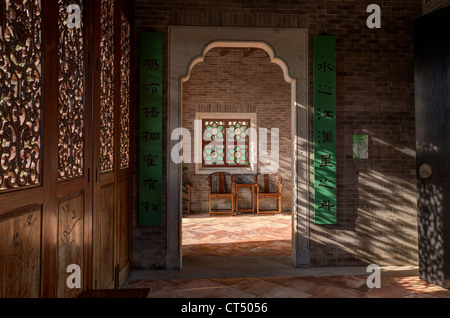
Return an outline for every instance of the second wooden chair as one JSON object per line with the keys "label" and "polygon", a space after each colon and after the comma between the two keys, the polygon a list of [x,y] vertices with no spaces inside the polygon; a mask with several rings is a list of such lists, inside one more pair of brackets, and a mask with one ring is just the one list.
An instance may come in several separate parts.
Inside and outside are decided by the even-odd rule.
{"label": "second wooden chair", "polygon": [[[257,215],[264,214],[282,214],[282,192],[281,190],[283,186],[282,181],[282,177],[277,174],[268,175],[270,174],[258,174],[254,176],[254,180],[256,191],[256,209]],[[260,201],[265,199],[272,199],[276,200],[277,204],[277,210],[260,210]],[[272,185],[273,190],[271,187],[271,177],[272,179],[276,178],[276,181]],[[262,186],[260,185],[262,181]]]}

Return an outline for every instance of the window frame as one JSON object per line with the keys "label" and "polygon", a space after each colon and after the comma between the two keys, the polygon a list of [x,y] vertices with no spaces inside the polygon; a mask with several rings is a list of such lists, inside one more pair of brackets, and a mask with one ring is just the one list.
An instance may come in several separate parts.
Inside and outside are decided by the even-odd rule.
{"label": "window frame", "polygon": [[[205,121],[216,121],[220,122],[239,121],[248,121],[249,125],[248,129],[252,128],[256,129],[257,125],[257,113],[196,113],[195,119],[198,123],[195,132],[195,147],[196,157],[201,159],[201,163],[195,163],[195,174],[207,174],[224,171],[234,174],[252,174],[256,172],[257,168],[256,160],[252,160],[252,155],[254,158],[257,153],[257,143],[256,136],[252,137],[248,136],[246,138],[246,144],[248,148],[248,165],[230,165],[226,162],[228,158],[224,158],[226,164],[213,166],[205,165],[204,154],[205,146],[212,144],[211,140],[205,141],[204,135],[205,129]],[[223,144],[226,150],[227,144],[226,140],[224,136]],[[225,131],[230,126],[226,123]],[[237,144],[236,139],[233,144]]]}
{"label": "window frame", "polygon": [[[249,128],[251,127],[250,118],[246,119],[202,119],[202,133],[203,137],[202,142],[202,168],[221,168],[225,169],[236,168],[242,168],[250,166],[250,139],[248,133]],[[232,141],[235,148],[239,146],[243,141],[239,142],[235,137],[229,137],[229,133],[230,127],[236,126],[237,124],[241,124],[246,123],[247,130],[245,130],[247,133],[244,142],[244,146],[247,150],[247,157],[246,164],[238,164],[240,163],[231,164],[229,158],[230,158],[229,153],[230,142]],[[205,152],[208,146],[216,144],[224,147],[223,156],[224,157],[223,164],[208,165],[205,160]],[[223,132],[221,132],[225,134],[222,141],[215,142],[212,140],[207,140],[206,133],[207,126],[209,126],[208,122],[212,123],[216,123],[220,125],[220,122],[223,122]]]}

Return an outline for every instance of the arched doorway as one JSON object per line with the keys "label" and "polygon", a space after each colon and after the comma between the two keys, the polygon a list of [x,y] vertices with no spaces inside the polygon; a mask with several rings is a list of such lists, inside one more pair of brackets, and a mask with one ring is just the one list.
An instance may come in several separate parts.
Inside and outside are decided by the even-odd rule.
{"label": "arched doorway", "polygon": [[[264,29],[232,28],[178,27],[170,27],[169,32],[169,85],[168,89],[169,121],[168,126],[170,134],[175,130],[181,127],[182,111],[182,82],[187,80],[193,67],[204,59],[206,53],[215,47],[252,48],[261,49],[267,52],[272,63],[276,63],[282,68],[285,78],[291,85],[292,170],[292,192],[291,196],[292,214],[292,264],[296,266],[309,265],[309,211],[308,204],[309,196],[308,192],[309,178],[308,124],[307,89],[307,31],[299,29]],[[181,165],[170,161],[168,167],[168,242],[167,265],[169,269],[182,268],[182,235],[181,180],[182,176]],[[180,140],[171,140],[168,149],[172,149]],[[286,41],[287,38],[298,38],[298,42]]]}
{"label": "arched doorway", "polygon": [[[205,263],[205,258],[213,262],[216,257],[230,257],[251,262],[261,262],[253,258],[249,261],[248,257],[283,257],[285,263],[289,262],[292,246],[291,209],[292,199],[292,169],[291,94],[293,79],[289,78],[278,65],[273,63],[266,51],[258,48],[250,48],[214,47],[207,51],[202,62],[194,63],[187,81],[183,79],[182,93],[182,127],[194,133],[195,142],[191,142],[190,149],[194,149],[195,156],[204,160],[196,162],[183,162],[183,180],[190,183],[189,213],[184,207],[182,232],[183,262],[188,268],[192,264]],[[228,172],[233,174],[236,185],[233,208],[235,211],[234,216],[217,214],[209,215],[209,192],[208,175],[222,172]],[[272,191],[281,191],[281,197],[279,203],[275,199],[255,200],[256,189],[252,187],[256,173],[264,171],[265,161],[273,161],[272,167],[279,177],[268,175],[265,181],[263,174],[256,177],[261,184],[260,191],[264,191],[266,186]],[[230,200],[218,199],[211,202],[211,209],[218,208],[227,211],[230,207]],[[272,155],[264,156],[265,140],[268,150],[274,151]],[[216,189],[219,185],[218,178],[213,178],[211,186]],[[219,148],[213,154],[209,146],[210,142]],[[257,213],[258,202],[261,210],[270,210],[270,213]],[[195,129],[195,121],[203,128],[201,132]],[[282,184],[281,189],[277,186],[277,180]],[[254,163],[249,159],[254,154]],[[209,135],[215,139],[207,141]],[[241,141],[242,145],[237,145],[237,140]],[[250,138],[251,133],[255,134],[254,138]],[[272,138],[276,134],[279,138]]]}

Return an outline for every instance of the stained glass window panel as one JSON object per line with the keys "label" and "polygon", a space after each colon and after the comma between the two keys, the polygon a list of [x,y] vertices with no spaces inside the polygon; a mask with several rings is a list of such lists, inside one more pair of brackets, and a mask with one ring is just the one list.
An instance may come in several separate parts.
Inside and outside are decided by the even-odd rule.
{"label": "stained glass window panel", "polygon": [[203,120],[203,167],[246,167],[250,166],[249,153],[249,139],[248,130],[250,126],[250,120]]}

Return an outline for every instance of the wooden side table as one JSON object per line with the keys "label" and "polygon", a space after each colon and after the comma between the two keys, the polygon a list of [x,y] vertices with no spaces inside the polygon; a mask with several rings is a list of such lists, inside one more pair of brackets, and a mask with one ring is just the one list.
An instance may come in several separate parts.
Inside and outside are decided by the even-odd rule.
{"label": "wooden side table", "polygon": [[[255,212],[255,206],[254,201],[255,189],[254,184],[236,184],[236,191],[235,195],[236,197],[235,202],[236,200],[236,214],[238,214],[240,212],[250,212],[254,214]],[[239,208],[239,193],[241,188],[249,188],[251,191],[251,207],[249,208]]]}

